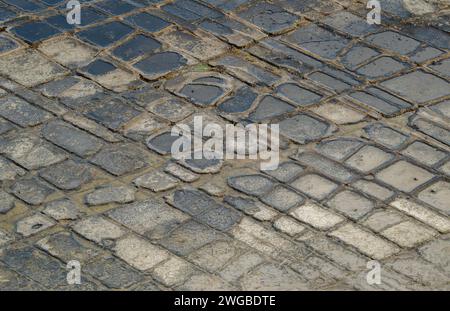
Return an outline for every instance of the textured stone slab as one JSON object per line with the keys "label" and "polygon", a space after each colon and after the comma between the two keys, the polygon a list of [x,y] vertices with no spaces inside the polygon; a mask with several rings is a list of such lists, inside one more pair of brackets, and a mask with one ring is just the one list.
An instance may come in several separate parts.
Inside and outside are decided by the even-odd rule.
{"label": "textured stone slab", "polygon": [[51,166],[40,171],[39,175],[44,179],[55,186],[61,189],[66,190],[72,190],[80,188],[83,185],[89,182],[93,179],[93,169],[85,164],[75,162],[70,160]]}
{"label": "textured stone slab", "polygon": [[35,177],[23,179],[17,181],[11,188],[12,193],[19,198],[28,203],[34,205],[38,205],[44,202],[46,198],[50,195],[56,191],[43,181]]}
{"label": "textured stone slab", "polygon": [[13,96],[8,96],[0,99],[0,115],[5,118],[23,127],[35,126],[51,118],[53,116],[44,110],[32,105],[21,99],[17,97]]}
{"label": "textured stone slab", "polygon": [[84,263],[100,254],[99,248],[89,244],[74,234],[69,232],[60,232],[46,237],[36,242],[36,245],[43,250],[47,252],[53,256],[60,259],[66,263],[73,260],[77,260]]}
{"label": "textured stone slab", "polygon": [[46,204],[43,213],[51,217],[56,220],[75,220],[79,218],[82,214],[80,210],[71,200],[67,199],[58,199],[60,200],[53,201]]}
{"label": "textured stone slab", "polygon": [[279,76],[267,70],[263,67],[252,63],[239,57],[233,56],[226,56],[211,62],[212,66],[220,66],[226,69],[232,74],[243,81],[247,81],[254,85],[271,85],[275,83],[279,78]]}
{"label": "textured stone slab", "polygon": [[317,154],[309,152],[300,153],[292,157],[299,161],[303,164],[309,166],[313,168],[319,172],[328,176],[341,182],[347,182],[355,178],[355,174],[345,168],[341,165],[326,158]]}
{"label": "textured stone slab", "polygon": [[314,203],[307,203],[303,205],[292,210],[290,213],[291,216],[320,230],[327,230],[344,221],[344,218]]}
{"label": "textured stone slab", "polygon": [[404,55],[408,54],[414,51],[419,47],[420,43],[418,41],[408,37],[396,32],[390,31],[383,32],[371,35],[366,38],[366,41],[378,47],[389,50]]}
{"label": "textured stone slab", "polygon": [[14,208],[14,197],[6,192],[2,190],[0,190],[0,214],[5,214],[8,212],[13,208]]}
{"label": "textured stone slab", "polygon": [[65,159],[66,155],[38,137],[24,133],[20,135],[9,137],[4,139],[0,139],[0,152],[15,162],[28,169],[35,169],[51,165],[59,162]]}
{"label": "textured stone slab", "polygon": [[219,239],[224,239],[224,236],[206,226],[193,221],[189,221],[175,230],[171,232],[169,236],[159,242],[162,246],[179,255],[187,255],[199,248],[209,243]]}
{"label": "textured stone slab", "polygon": [[91,162],[98,165],[112,174],[118,176],[135,171],[148,165],[149,161],[147,153],[134,145],[124,144],[120,144],[122,145],[117,145],[105,147],[92,158]]}
{"label": "textured stone slab", "polygon": [[312,141],[321,139],[331,135],[336,129],[333,125],[329,123],[312,117],[312,116],[305,114],[299,114],[299,115],[286,119],[280,122],[280,130],[281,134],[285,135],[291,139],[301,144],[304,144]]}
{"label": "textured stone slab", "polygon": [[349,40],[332,32],[313,24],[311,24],[300,28],[287,36],[284,40],[301,48],[326,59],[335,59],[339,54],[348,44]]}
{"label": "textured stone slab", "polygon": [[107,187],[102,187],[95,190],[95,191],[91,192],[85,196],[85,200],[88,205],[99,205],[111,203],[129,203],[135,200],[135,190],[129,187],[121,186],[116,187],[112,186],[105,186]]}
{"label": "textured stone slab", "polygon": [[14,180],[16,177],[21,176],[25,174],[25,171],[11,162],[2,157],[0,157],[0,181]]}
{"label": "textured stone slab", "polygon": [[66,284],[66,271],[58,260],[50,256],[45,255],[40,251],[33,247],[27,246],[18,246],[0,250],[0,257],[4,263],[5,263],[10,267],[21,274],[26,275],[33,280],[47,287],[54,287]]}
{"label": "textured stone slab", "polygon": [[448,82],[434,75],[420,71],[416,71],[382,82],[381,85],[411,101],[419,103],[424,103],[450,94],[450,86]]}
{"label": "textured stone slab", "polygon": [[68,72],[60,66],[49,61],[37,52],[28,50],[23,50],[16,53],[12,53],[0,58],[0,73],[7,76],[13,80],[27,87],[31,87],[55,78]]}
{"label": "textured stone slab", "polygon": [[178,49],[182,50],[188,54],[199,59],[203,61],[213,58],[222,54],[227,50],[228,46],[220,40],[210,37],[206,33],[199,37],[187,32],[174,29],[175,30],[162,34],[160,38],[166,42],[170,45]]}
{"label": "textured stone slab", "polygon": [[117,241],[114,247],[114,251],[117,256],[135,268],[139,270],[144,271],[150,269],[159,263],[163,261],[168,258],[169,252],[160,248],[141,238],[131,236],[125,237]]}
{"label": "textured stone slab", "polygon": [[450,220],[419,203],[408,198],[400,198],[390,203],[390,205],[403,212],[427,224],[441,232],[450,232]]}
{"label": "textured stone slab", "polygon": [[383,259],[392,255],[399,252],[399,248],[387,242],[381,238],[368,232],[363,230],[356,226],[352,224],[347,224],[330,233],[330,235],[340,239],[346,243],[355,247],[360,251],[365,254],[375,259]]}
{"label": "textured stone slab", "polygon": [[297,193],[283,186],[276,186],[275,188],[261,198],[263,202],[275,208],[280,211],[286,211],[293,207],[297,206],[304,201],[303,197]]}
{"label": "textured stone slab", "polygon": [[188,64],[188,60],[177,52],[168,51],[164,52],[153,54],[148,57],[141,60],[132,66],[141,73],[145,77],[149,79],[157,79]]}
{"label": "textured stone slab", "polygon": [[327,201],[326,205],[339,211],[348,217],[354,220],[358,220],[359,219],[368,213],[373,209],[375,204],[370,200],[357,193],[352,191],[345,190],[338,193],[334,197]]}
{"label": "textured stone slab", "polygon": [[103,146],[102,141],[94,136],[79,129],[67,123],[59,121],[51,121],[42,130],[43,136],[55,144],[82,157],[86,157],[95,153]]}
{"label": "textured stone slab", "polygon": [[126,231],[119,226],[108,220],[100,216],[94,216],[85,218],[77,222],[72,226],[73,230],[87,239],[91,240],[101,245],[109,247],[114,243],[114,241],[126,234]]}
{"label": "textured stone slab", "polygon": [[247,194],[257,196],[261,195],[268,192],[273,186],[273,182],[268,178],[262,175],[246,175],[240,176],[232,177],[228,179],[228,184],[232,187]]}
{"label": "textured stone slab", "polygon": [[450,183],[445,181],[438,181],[420,192],[418,195],[419,199],[423,201],[440,210],[448,215],[450,214],[450,207],[448,203],[450,199]]}
{"label": "textured stone slab", "polygon": [[382,235],[387,238],[399,245],[403,247],[411,248],[426,241],[430,240],[436,235],[435,231],[427,227],[418,224],[414,222],[407,221],[395,225],[381,232]]}
{"label": "textured stone slab", "polygon": [[404,161],[399,161],[377,173],[376,176],[379,180],[384,182],[400,190],[407,192],[411,192],[417,187],[433,178],[433,174],[423,169],[408,162]]}
{"label": "textured stone slab", "polygon": [[338,185],[331,181],[319,175],[313,174],[307,174],[293,181],[290,185],[296,189],[302,192],[315,199],[319,200],[323,199],[336,189],[337,189]]}
{"label": "textured stone slab", "polygon": [[50,40],[43,43],[39,46],[39,50],[62,65],[67,66],[71,68],[76,68],[86,64],[95,56],[96,52],[93,48],[79,41],[72,38],[59,38],[56,40]]}
{"label": "textured stone slab", "polygon": [[126,288],[130,286],[143,280],[143,276],[119,260],[113,257],[110,257],[103,259],[89,263],[84,269],[88,273],[101,281],[105,285],[109,288],[114,289],[121,289]]}
{"label": "textured stone slab", "polygon": [[56,224],[50,219],[40,214],[36,214],[31,216],[24,218],[20,220],[16,223],[16,232],[22,236],[27,237],[38,233],[51,227]]}
{"label": "textured stone slab", "polygon": [[331,15],[322,20],[323,23],[340,31],[353,36],[358,36],[367,34],[376,30],[378,26],[368,24],[365,20],[349,12],[345,11],[341,11]]}
{"label": "textured stone slab", "polygon": [[266,2],[261,2],[242,11],[238,13],[240,17],[249,21],[262,29],[270,34],[276,34],[287,30],[292,27],[299,17],[290,13],[286,11],[281,7],[276,6]]}
{"label": "textured stone slab", "polygon": [[148,236],[152,238],[158,238],[176,227],[183,222],[190,218],[190,217],[174,208],[171,208],[162,202],[152,199],[147,200],[126,205],[108,212],[108,216],[116,221],[140,234]]}

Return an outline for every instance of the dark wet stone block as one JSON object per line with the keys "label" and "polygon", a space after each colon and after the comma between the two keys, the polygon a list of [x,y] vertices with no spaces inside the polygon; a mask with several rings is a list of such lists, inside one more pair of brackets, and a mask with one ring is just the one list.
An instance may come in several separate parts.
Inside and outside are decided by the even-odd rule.
{"label": "dark wet stone block", "polygon": [[240,17],[251,22],[265,31],[271,34],[276,34],[280,32],[284,31],[290,28],[299,18],[299,17],[286,11],[282,8],[274,5],[267,2],[260,2],[237,14],[240,16]]}
{"label": "dark wet stone block", "polygon": [[262,40],[259,44],[248,49],[248,52],[275,65],[293,70],[300,73],[309,72],[316,68],[320,68],[324,66],[321,62],[313,58],[278,41],[270,38]]}
{"label": "dark wet stone block", "polygon": [[13,11],[6,8],[0,7],[0,22],[6,21],[15,17],[16,15],[17,14]]}
{"label": "dark wet stone block", "polygon": [[86,116],[108,127],[109,128],[117,130],[119,128],[127,122],[135,117],[141,113],[136,110],[129,105],[125,103],[119,99],[112,99],[96,105],[86,113]]}
{"label": "dark wet stone block", "polygon": [[423,41],[435,46],[436,47],[446,49],[450,49],[450,34],[436,28],[427,26],[407,25],[401,29],[404,33],[409,35],[421,41]]}
{"label": "dark wet stone block", "polygon": [[369,78],[377,78],[390,76],[397,72],[398,72],[409,67],[405,64],[400,62],[390,57],[381,57],[359,68],[356,72]]}
{"label": "dark wet stone block", "polygon": [[249,115],[249,119],[255,122],[259,122],[281,116],[289,112],[291,112],[296,109],[291,105],[284,101],[272,96],[265,96],[261,101],[253,112]]}
{"label": "dark wet stone block", "polygon": [[193,12],[203,18],[208,18],[212,20],[219,18],[224,16],[224,14],[216,10],[210,8],[202,4],[197,1],[189,0],[178,0],[173,3],[177,6],[188,11]]}
{"label": "dark wet stone block", "polygon": [[160,243],[162,246],[179,255],[187,255],[197,249],[218,239],[223,239],[226,237],[211,228],[207,226],[191,220],[181,226],[170,233],[167,237],[160,241]]}
{"label": "dark wet stone block", "polygon": [[159,17],[152,15],[148,13],[138,13],[140,14],[132,15],[126,18],[126,21],[144,30],[151,32],[156,32],[161,30],[169,26],[171,24]]}
{"label": "dark wet stone block", "polygon": [[180,94],[187,97],[191,101],[196,104],[202,106],[207,106],[213,103],[223,95],[224,91],[223,89],[219,87],[214,85],[196,84],[187,84],[180,90]]}
{"label": "dark wet stone block", "polygon": [[100,76],[106,74],[115,70],[116,68],[114,65],[106,61],[99,59],[98,59],[81,69],[81,71],[85,72],[91,75],[98,76]]}
{"label": "dark wet stone block", "polygon": [[303,49],[311,52],[327,59],[335,59],[339,54],[348,44],[349,40],[332,32],[313,24],[311,24],[305,27],[302,27],[285,37],[284,40]]}
{"label": "dark wet stone block", "polygon": [[304,144],[312,141],[321,139],[330,135],[334,132],[335,128],[332,124],[312,117],[306,114],[298,114],[298,115],[291,117],[280,122],[280,132],[284,135],[293,140],[301,144]]}
{"label": "dark wet stone block", "polygon": [[409,18],[413,15],[404,7],[403,2],[403,0],[389,0],[391,1],[386,1],[382,6],[382,10],[388,12],[388,13],[401,18]]}
{"label": "dark wet stone block", "polygon": [[206,2],[221,9],[228,11],[234,10],[240,6],[246,3],[250,2],[250,0],[204,0],[204,2]]}
{"label": "dark wet stone block", "polygon": [[187,60],[181,55],[175,52],[160,52],[152,55],[144,59],[133,65],[136,69],[140,71],[143,75],[150,79],[156,79],[170,72],[180,68],[187,64]]}
{"label": "dark wet stone block", "polygon": [[133,32],[133,28],[130,27],[120,22],[115,21],[90,28],[77,33],[78,37],[91,43],[98,46],[105,47],[109,46],[122,39],[126,36]]}
{"label": "dark wet stone block", "polygon": [[172,3],[173,4],[168,4],[161,7],[162,10],[172,15],[187,21],[189,22],[193,22],[201,19],[203,18],[199,15],[193,12],[180,7]]}
{"label": "dark wet stone block", "polygon": [[400,112],[404,109],[408,109],[413,105],[380,89],[375,87],[371,87],[363,91],[359,91],[349,94],[349,96],[355,99],[362,104],[370,107],[383,114],[387,116],[393,116]]}
{"label": "dark wet stone block", "polygon": [[366,38],[366,41],[371,44],[384,49],[390,50],[397,53],[404,55],[411,53],[415,50],[420,46],[420,42],[409,37],[403,35],[399,33],[390,31],[383,32],[371,35]]}
{"label": "dark wet stone block", "polygon": [[261,210],[260,209],[257,204],[257,201],[253,199],[249,198],[240,197],[234,196],[225,196],[224,198],[224,202],[232,206],[237,209],[242,211],[247,214],[252,214],[257,212]]}
{"label": "dark wet stone block", "polygon": [[350,85],[331,76],[322,72],[317,72],[309,76],[310,79],[328,87],[329,88],[337,92],[341,92],[351,88],[351,85]]}
{"label": "dark wet stone block", "polygon": [[95,5],[104,11],[105,11],[115,16],[123,14],[128,13],[136,9],[137,9],[137,7],[128,2],[127,2],[120,0],[103,0],[105,1],[96,2]]}
{"label": "dark wet stone block", "polygon": [[160,42],[150,37],[142,35],[139,35],[127,41],[118,47],[114,49],[112,53],[119,58],[123,60],[128,61],[143,55],[147,53],[158,51],[162,46]]}
{"label": "dark wet stone block", "polygon": [[429,65],[430,68],[444,76],[450,77],[450,59],[446,59],[439,62],[435,62],[435,63]]}
{"label": "dark wet stone block", "polygon": [[193,216],[198,215],[208,210],[213,209],[219,207],[219,205],[214,199],[202,192],[198,190],[194,189],[182,189],[174,192],[170,204],[179,209]]}
{"label": "dark wet stone block", "polygon": [[46,22],[52,26],[60,30],[67,31],[67,30],[71,30],[76,28],[76,25],[72,25],[67,23],[66,16],[64,15],[54,15],[45,19],[45,23]]}
{"label": "dark wet stone block", "polygon": [[335,29],[347,34],[354,36],[359,36],[364,35],[377,30],[379,26],[368,24],[366,20],[359,17],[347,11],[342,11],[331,15],[322,20],[323,23]]}
{"label": "dark wet stone block", "polygon": [[413,102],[422,103],[450,95],[450,83],[439,77],[423,71],[417,70],[389,80],[387,80],[381,83],[382,86],[399,95]]}
{"label": "dark wet stone block", "polygon": [[342,57],[341,62],[346,67],[351,70],[355,69],[361,64],[365,62],[374,57],[378,56],[380,53],[375,50],[370,48],[363,45],[355,45]]}
{"label": "dark wet stone block", "polygon": [[23,11],[30,12],[36,12],[42,10],[46,8],[47,7],[41,4],[36,1],[26,0],[4,0],[4,2],[13,6]]}
{"label": "dark wet stone block", "polygon": [[411,118],[409,122],[409,126],[421,132],[426,134],[431,137],[449,146],[450,146],[450,131],[446,128],[432,121],[421,117],[416,115]]}
{"label": "dark wet stone block", "polygon": [[171,136],[171,132],[166,132],[149,139],[148,143],[147,141],[147,146],[151,149],[161,154],[166,154],[171,153],[172,144],[178,139],[181,137],[179,136]]}
{"label": "dark wet stone block", "polygon": [[5,36],[1,35],[0,36],[0,53],[6,52],[14,49],[18,47],[18,44],[13,40]]}
{"label": "dark wet stone block", "polygon": [[424,48],[420,48],[412,55],[410,57],[411,60],[417,63],[421,63],[426,61],[437,57],[443,54],[443,52],[435,48],[428,46]]}
{"label": "dark wet stone block", "polygon": [[92,7],[83,7],[82,11],[81,24],[79,25],[72,25],[68,23],[67,24],[66,15],[62,14],[63,15],[55,15],[50,17],[46,19],[46,22],[59,29],[70,30],[79,27],[87,26],[95,23],[99,23],[109,17],[107,15],[99,10]]}
{"label": "dark wet stone block", "polygon": [[240,57],[232,56],[229,55],[212,62],[213,66],[220,66],[230,71],[234,75],[240,79],[249,83],[253,85],[265,85],[269,86],[273,84],[280,79],[280,76],[270,71],[262,66],[255,64]]}
{"label": "dark wet stone block", "polygon": [[293,83],[286,83],[278,86],[276,90],[278,96],[282,96],[288,99],[294,103],[299,106],[308,106],[315,103],[319,102],[323,97],[323,96]]}
{"label": "dark wet stone block", "polygon": [[249,87],[245,86],[237,90],[233,97],[226,100],[218,106],[218,111],[226,113],[241,113],[247,111],[252,105],[256,98],[257,98],[258,94]]}
{"label": "dark wet stone block", "polygon": [[192,159],[187,159],[182,162],[183,165],[187,167],[193,171],[197,173],[214,173],[219,171],[222,165],[222,164],[221,160],[217,159],[207,159],[203,158],[199,159],[195,159],[193,154]]}
{"label": "dark wet stone block", "polygon": [[31,22],[12,28],[11,31],[21,38],[28,42],[32,43],[46,39],[56,35],[61,32],[52,26],[44,22]]}
{"label": "dark wet stone block", "polygon": [[[47,5],[49,6],[53,6],[66,2],[66,0],[40,0],[40,2],[42,2]],[[82,0],[81,2],[83,2]]]}

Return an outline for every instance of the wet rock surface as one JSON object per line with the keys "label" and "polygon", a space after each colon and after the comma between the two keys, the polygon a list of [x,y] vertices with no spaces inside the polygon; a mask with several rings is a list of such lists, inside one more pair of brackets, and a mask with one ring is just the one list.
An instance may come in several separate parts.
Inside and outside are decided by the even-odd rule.
{"label": "wet rock surface", "polygon": [[[402,0],[382,1],[381,25],[372,25],[366,22],[366,1],[253,1],[247,0],[83,1],[81,25],[68,25],[61,1],[25,1],[1,0],[0,13],[0,290],[311,290],[340,289],[363,290],[447,289],[450,278],[450,145],[449,0]],[[260,170],[259,160],[172,159],[171,146],[180,136],[171,136],[171,128],[182,123],[192,128],[194,116],[204,116],[203,121],[224,124],[270,123],[280,125],[280,164],[274,171]],[[382,267],[382,285],[369,285],[366,281],[367,261],[378,260]],[[73,259],[81,262],[82,285],[68,285],[66,264]]]}

